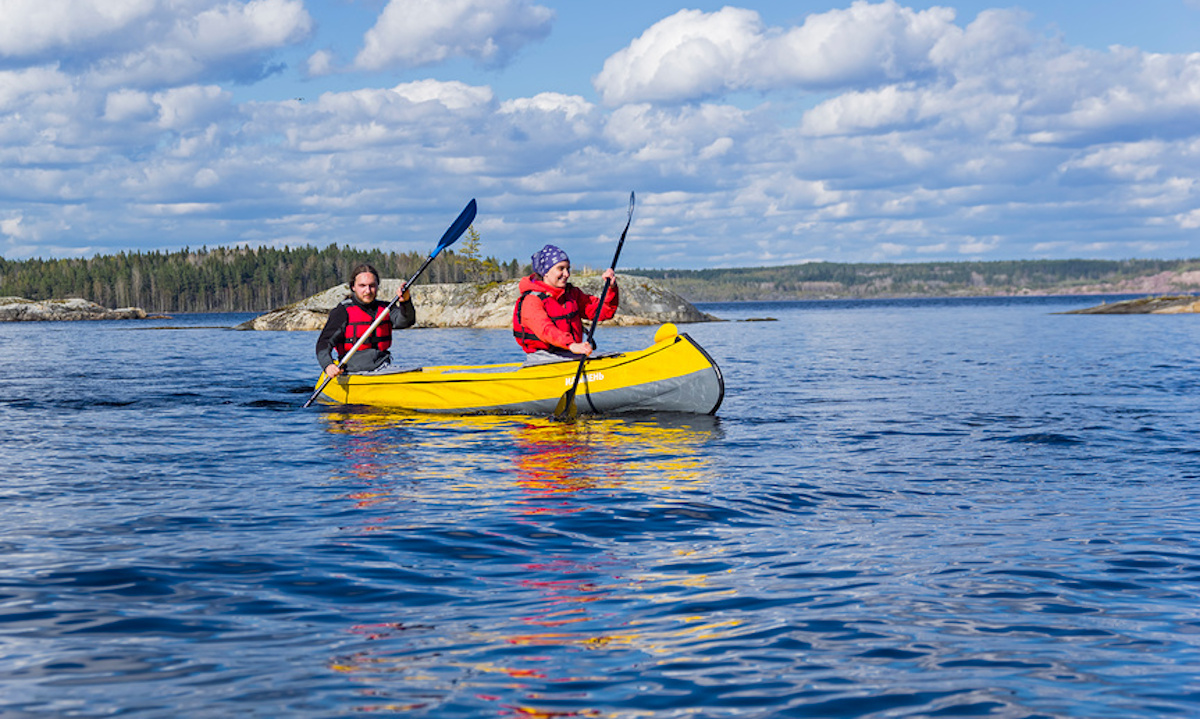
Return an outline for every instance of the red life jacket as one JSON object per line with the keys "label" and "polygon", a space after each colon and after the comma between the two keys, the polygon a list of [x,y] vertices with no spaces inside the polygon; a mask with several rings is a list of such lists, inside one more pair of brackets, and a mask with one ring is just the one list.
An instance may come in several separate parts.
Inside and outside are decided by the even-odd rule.
{"label": "red life jacket", "polygon": [[573,342],[580,342],[583,338],[582,310],[578,301],[578,291],[570,285],[557,299],[547,292],[530,289],[522,292],[514,308],[513,323],[513,334],[517,342],[528,354],[538,350],[562,351],[565,349],[550,344],[540,339],[534,331],[524,323],[521,314],[522,306],[530,294],[540,298],[548,318],[557,328],[571,335]]}
{"label": "red life jacket", "polygon": [[[337,347],[340,357],[345,357],[357,341],[366,331],[375,318],[388,312],[387,305],[379,302],[374,302],[371,309],[377,314],[372,315],[358,303],[351,301],[346,306],[348,321],[342,338]],[[390,319],[386,319],[379,324],[359,349],[368,347],[381,351],[387,351],[391,344],[392,325]]]}

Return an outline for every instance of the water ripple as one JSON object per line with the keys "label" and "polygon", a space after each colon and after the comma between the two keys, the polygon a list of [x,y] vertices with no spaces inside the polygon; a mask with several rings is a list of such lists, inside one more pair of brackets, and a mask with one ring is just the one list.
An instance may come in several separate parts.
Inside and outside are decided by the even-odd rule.
{"label": "water ripple", "polygon": [[[521,417],[423,417],[363,408],[301,407],[315,376],[308,333],[233,333],[207,328],[139,334],[144,353],[130,359],[128,333],[111,326],[48,327],[44,365],[7,364],[0,400],[6,475],[0,486],[0,713],[6,716],[331,717],[363,712],[436,717],[1094,717],[1098,719],[1195,715],[1200,708],[1200,513],[1199,398],[1191,354],[1200,330],[1180,325],[1108,323],[1102,332],[1076,332],[1034,300],[988,302],[772,305],[773,323],[716,323],[688,329],[726,369],[727,398],[718,418],[593,418],[569,424]],[[512,338],[501,333],[424,330],[404,334],[409,357],[508,356]],[[611,328],[608,343],[640,346],[643,328]],[[18,356],[32,356],[27,336],[0,326],[0,334]],[[786,358],[744,352],[747,346],[794,346]]]}

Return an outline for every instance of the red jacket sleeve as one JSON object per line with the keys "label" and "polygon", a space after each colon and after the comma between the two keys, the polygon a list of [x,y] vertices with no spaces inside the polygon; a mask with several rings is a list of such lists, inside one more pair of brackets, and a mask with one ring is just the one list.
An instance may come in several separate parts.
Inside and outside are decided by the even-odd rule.
{"label": "red jacket sleeve", "polygon": [[[619,303],[619,292],[615,282],[610,285],[604,301],[600,316],[601,321],[608,320],[615,316]],[[585,332],[588,325],[595,316],[596,309],[599,303],[599,297],[586,294],[576,289],[579,294],[578,300],[580,306],[584,308],[583,319],[585,326]]]}

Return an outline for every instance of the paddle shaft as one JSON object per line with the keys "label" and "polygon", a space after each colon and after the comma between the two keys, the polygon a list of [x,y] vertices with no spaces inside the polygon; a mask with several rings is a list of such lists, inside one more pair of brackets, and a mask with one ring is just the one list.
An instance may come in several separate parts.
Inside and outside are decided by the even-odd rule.
{"label": "paddle shaft", "polygon": [[[476,202],[473,198],[443,236],[437,247],[424,261],[418,269],[405,284],[405,288],[410,288],[433,260],[442,250],[454,243],[471,224],[476,214]],[[338,369],[343,368],[383,321],[390,318],[390,311],[401,298],[398,294],[375,319],[363,334],[354,344],[344,357],[340,358],[337,364]],[[304,405],[306,409],[319,395],[332,378],[327,372],[323,380]]]}
{"label": "paddle shaft", "polygon": [[[559,419],[565,414],[570,417],[577,416],[578,411],[575,399],[576,392],[583,373],[587,356],[583,356],[579,362],[572,386],[560,399],[556,407],[554,416]],[[605,299],[610,287],[611,280],[606,278],[601,291],[587,338],[587,343],[595,350],[594,339],[594,334],[599,323]],[[631,223],[635,199],[635,195],[631,191],[627,223],[621,234],[610,268],[615,270]]]}

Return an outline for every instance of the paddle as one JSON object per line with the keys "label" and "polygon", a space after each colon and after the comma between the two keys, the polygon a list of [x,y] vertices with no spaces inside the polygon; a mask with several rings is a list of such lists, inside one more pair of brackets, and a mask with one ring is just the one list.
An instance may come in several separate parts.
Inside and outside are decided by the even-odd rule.
{"label": "paddle", "polygon": [[[436,247],[412,276],[404,285],[409,288],[442,250],[456,242],[472,223],[476,214],[476,200],[472,199],[446,231]],[[385,311],[380,313],[345,356],[340,358],[337,367],[342,368],[358,350],[384,319],[389,318],[391,309],[401,299],[398,295],[387,306]],[[303,406],[307,409],[332,378],[326,373],[324,379]]]}
{"label": "paddle", "polygon": [[[572,386],[560,397],[554,412],[554,419],[574,419],[579,415],[575,397],[580,380],[582,376],[587,356],[580,359]],[[599,323],[604,301],[610,286],[610,279],[605,279],[587,338],[587,343],[595,349],[594,334]],[[631,222],[635,200],[635,195],[631,191],[629,203],[627,223],[620,237],[610,268],[615,269]]]}

